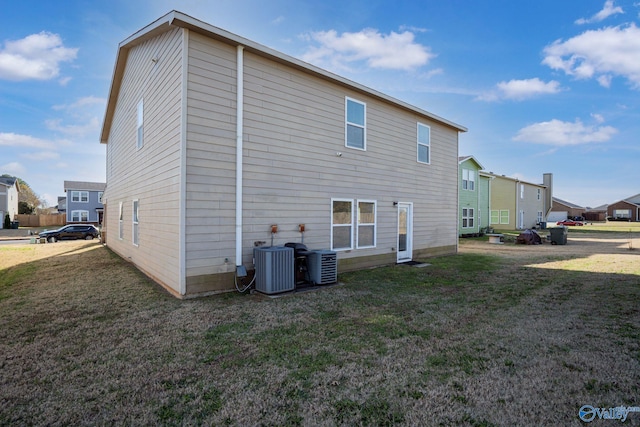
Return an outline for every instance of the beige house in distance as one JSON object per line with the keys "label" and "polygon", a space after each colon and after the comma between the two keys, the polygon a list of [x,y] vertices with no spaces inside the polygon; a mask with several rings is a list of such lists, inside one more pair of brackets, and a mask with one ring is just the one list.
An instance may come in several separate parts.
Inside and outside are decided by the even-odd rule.
{"label": "beige house in distance", "polygon": [[538,227],[545,221],[552,207],[552,173],[543,173],[543,184],[537,184],[524,181],[519,179],[491,173],[484,173],[491,178],[490,225],[496,229],[512,230],[519,229],[530,229]]}
{"label": "beige house in distance", "polygon": [[458,135],[466,128],[376,91],[173,10],[123,41],[119,46],[101,137],[107,149],[107,186],[103,197],[108,246],[179,298],[232,290],[237,272],[253,269],[253,248],[262,245],[282,246],[287,242],[302,242],[311,249],[329,249],[337,252],[339,272],[457,252],[458,160]]}

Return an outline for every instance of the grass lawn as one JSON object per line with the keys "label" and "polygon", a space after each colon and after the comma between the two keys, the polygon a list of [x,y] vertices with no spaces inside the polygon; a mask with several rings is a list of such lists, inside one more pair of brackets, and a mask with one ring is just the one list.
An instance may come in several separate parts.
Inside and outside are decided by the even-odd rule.
{"label": "grass lawn", "polygon": [[[640,237],[637,250],[630,250],[625,232],[586,232],[569,232],[569,245],[491,245],[481,239],[461,239],[460,255],[427,259],[428,267],[392,266],[339,275],[342,285],[278,298],[232,293],[183,302],[175,299],[98,242],[65,242],[43,245],[0,245],[0,425],[263,425],[267,426],[322,425],[441,425],[494,426],[585,425],[578,417],[580,407],[640,406]],[[640,425],[640,413],[630,413],[624,425]],[[595,420],[593,426],[616,422]]]}

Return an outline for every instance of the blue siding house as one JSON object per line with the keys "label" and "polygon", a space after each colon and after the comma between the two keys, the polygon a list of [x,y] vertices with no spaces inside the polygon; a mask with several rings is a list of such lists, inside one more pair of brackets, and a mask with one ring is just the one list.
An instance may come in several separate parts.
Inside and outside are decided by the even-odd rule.
{"label": "blue siding house", "polygon": [[84,182],[72,181],[64,181],[64,190],[66,194],[66,223],[90,223],[96,225],[101,225],[103,220],[104,208],[102,201],[102,196],[107,183]]}

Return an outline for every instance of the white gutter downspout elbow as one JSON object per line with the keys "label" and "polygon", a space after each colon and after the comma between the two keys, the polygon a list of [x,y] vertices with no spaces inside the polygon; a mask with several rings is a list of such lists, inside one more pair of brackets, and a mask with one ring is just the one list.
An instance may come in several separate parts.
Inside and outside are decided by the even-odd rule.
{"label": "white gutter downspout elbow", "polygon": [[237,95],[236,118],[237,122],[236,127],[236,252],[235,256],[237,269],[242,267],[242,243],[243,207],[243,51],[244,47],[238,44],[237,49]]}

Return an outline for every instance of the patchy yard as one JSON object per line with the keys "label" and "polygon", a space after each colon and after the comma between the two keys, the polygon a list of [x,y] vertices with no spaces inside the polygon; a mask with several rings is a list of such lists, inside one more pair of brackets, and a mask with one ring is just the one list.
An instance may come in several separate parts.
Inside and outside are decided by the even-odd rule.
{"label": "patchy yard", "polygon": [[[570,233],[568,246],[489,245],[485,240],[463,239],[457,256],[428,259],[428,268],[397,266],[340,275],[341,286],[274,299],[258,295],[229,294],[189,301],[176,300],[98,242],[63,242],[52,245],[0,246],[0,425],[11,424],[317,425],[460,425],[477,426],[584,425],[578,418],[579,407],[640,406],[640,248],[630,251],[623,233]],[[640,413],[629,413],[625,425],[640,425]],[[593,421],[595,426],[618,421]]]}

